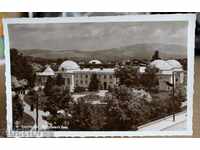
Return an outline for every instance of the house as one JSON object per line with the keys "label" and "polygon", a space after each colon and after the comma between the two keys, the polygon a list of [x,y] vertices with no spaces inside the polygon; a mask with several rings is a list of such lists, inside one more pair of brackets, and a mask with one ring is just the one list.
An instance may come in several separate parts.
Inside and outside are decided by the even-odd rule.
{"label": "house", "polygon": [[55,77],[56,74],[50,66],[46,66],[48,67],[42,72],[40,72],[36,73],[37,77],[37,82],[42,83],[40,84],[45,84],[47,81],[48,77]]}

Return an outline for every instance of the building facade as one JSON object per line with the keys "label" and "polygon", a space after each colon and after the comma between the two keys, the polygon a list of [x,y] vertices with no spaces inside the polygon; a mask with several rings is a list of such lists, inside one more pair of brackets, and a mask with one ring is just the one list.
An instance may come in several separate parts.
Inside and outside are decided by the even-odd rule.
{"label": "building facade", "polygon": [[114,68],[85,68],[81,69],[77,63],[73,61],[68,61],[70,60],[63,62],[60,66],[58,71],[57,74],[61,74],[62,76],[65,80],[65,87],[70,89],[70,92],[74,92],[75,88],[78,87],[84,88],[87,90],[91,81],[91,77],[95,74],[96,75],[98,80],[99,80],[99,89],[106,90],[107,90],[110,88],[114,88],[117,84],[117,80],[114,74]]}
{"label": "building facade", "polygon": [[[99,85],[99,89],[104,90],[108,90],[109,88],[113,88],[117,86],[120,80],[115,77],[115,68],[80,68],[80,67],[77,63],[73,61],[67,60],[62,63],[59,67],[57,72],[55,72],[48,66],[43,72],[39,73],[37,73],[37,76],[39,76],[39,81],[43,84],[46,82],[48,77],[56,77],[59,73],[64,79],[64,87],[67,88],[73,93],[77,87],[83,88],[86,90],[88,90],[90,82],[91,82],[91,77],[95,74],[99,82],[98,87]],[[159,86],[159,91],[168,91],[172,90],[172,88],[174,85],[175,88],[184,83],[184,72],[182,66],[178,61],[174,60],[166,60],[168,61],[160,60],[154,60],[148,65],[155,67],[159,70],[157,74],[158,78]],[[141,73],[145,73],[145,68],[147,67],[141,66],[137,70]],[[97,60],[93,60],[95,61],[91,61],[88,63],[95,62],[101,62]],[[173,84],[173,86],[168,85]]]}

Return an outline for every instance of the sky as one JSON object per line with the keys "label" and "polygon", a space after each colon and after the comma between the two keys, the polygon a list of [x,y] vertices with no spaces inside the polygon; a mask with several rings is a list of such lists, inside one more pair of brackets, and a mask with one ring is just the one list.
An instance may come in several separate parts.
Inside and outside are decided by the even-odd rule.
{"label": "sky", "polygon": [[107,23],[76,23],[50,24],[15,24],[9,25],[10,47],[24,50],[33,49],[61,50],[100,50],[105,49],[116,48],[138,44],[149,43],[174,44],[184,46],[186,47],[187,41],[187,22],[175,21],[169,22],[143,22]]}

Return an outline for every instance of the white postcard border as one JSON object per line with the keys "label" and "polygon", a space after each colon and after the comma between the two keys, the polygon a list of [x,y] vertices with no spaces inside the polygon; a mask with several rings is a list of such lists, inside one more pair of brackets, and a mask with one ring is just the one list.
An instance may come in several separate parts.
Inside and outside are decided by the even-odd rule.
{"label": "white postcard border", "polygon": [[[192,135],[193,131],[192,129],[193,111],[193,97],[194,89],[193,91],[194,75],[194,58],[195,28],[196,16],[191,14],[174,14],[172,15],[148,15],[114,16],[92,17],[70,17],[62,18],[64,17],[50,18],[21,18],[3,19],[4,40],[5,50],[5,57],[6,69],[5,73],[6,79],[6,95],[7,109],[6,107],[7,113],[7,133],[9,137],[25,137],[25,135],[30,135],[27,137],[118,137],[149,136],[187,136]],[[156,22],[159,21],[188,21],[188,32],[187,47],[188,69],[187,74],[188,72],[187,81],[187,131],[38,131],[40,132],[34,131],[12,131],[12,102],[11,79],[10,56],[9,34],[8,27],[9,24],[30,24],[59,23],[83,23],[98,22],[96,23],[105,22]]]}

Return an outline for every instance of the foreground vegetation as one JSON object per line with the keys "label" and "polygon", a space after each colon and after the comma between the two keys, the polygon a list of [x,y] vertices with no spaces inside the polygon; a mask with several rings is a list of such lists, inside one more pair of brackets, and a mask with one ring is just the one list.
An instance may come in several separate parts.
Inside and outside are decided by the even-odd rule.
{"label": "foreground vegetation", "polygon": [[[17,50],[11,50],[13,51],[11,56],[12,62],[12,73],[18,79],[26,79],[28,82],[26,89],[30,89],[29,95],[25,99],[32,107],[36,107],[35,103],[40,95],[39,109],[50,112],[50,115],[44,118],[48,121],[52,128],[55,128],[69,130],[80,130],[84,131],[91,130],[99,130],[97,131],[106,130],[112,131],[129,130],[137,130],[137,127],[143,124],[172,114],[181,111],[181,103],[184,97],[180,91],[174,96],[170,95],[170,93],[164,98],[157,98],[154,96],[159,94],[157,90],[158,80],[156,75],[157,69],[149,67],[148,66],[144,74],[138,74],[137,69],[136,69],[130,65],[126,65],[115,70],[115,75],[119,80],[119,86],[109,90],[105,97],[100,97],[94,94],[87,95],[78,99],[77,101],[74,101],[71,94],[68,89],[64,88],[62,76],[58,76],[55,78],[48,78],[46,85],[39,95],[32,89],[35,82],[35,75],[33,69],[25,57],[18,53]],[[23,105],[17,96],[13,98],[13,112],[14,122],[23,118]],[[99,90],[98,80],[94,74],[87,90],[94,92]],[[150,101],[143,96],[138,96],[134,89],[145,89],[150,95],[154,95]],[[100,103],[95,104],[91,102],[100,100]],[[81,87],[75,91],[84,91]],[[158,56],[154,56],[153,59],[157,59]],[[23,68],[21,65],[21,60],[23,63]]]}

